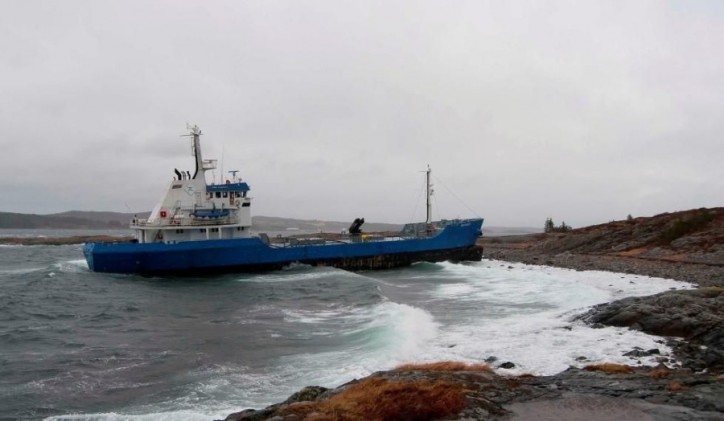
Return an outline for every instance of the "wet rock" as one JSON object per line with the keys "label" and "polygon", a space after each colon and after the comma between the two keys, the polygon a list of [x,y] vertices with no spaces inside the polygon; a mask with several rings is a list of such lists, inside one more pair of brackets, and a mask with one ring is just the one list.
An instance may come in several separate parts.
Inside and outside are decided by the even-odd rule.
{"label": "wet rock", "polygon": [[287,404],[306,401],[314,401],[321,395],[329,389],[319,386],[308,386],[290,396],[284,403]]}
{"label": "wet rock", "polygon": [[[597,306],[578,318],[588,323],[627,327],[660,336],[685,338],[689,343],[674,343],[675,352],[687,367],[701,370],[707,367],[711,369],[724,369],[724,288],[710,287],[691,290],[668,291],[648,297],[632,297]],[[628,356],[638,357],[656,354],[658,350],[635,350]]]}
{"label": "wet rock", "polygon": [[275,421],[279,420],[292,421],[302,418],[297,417],[293,414],[289,414],[282,416],[278,413],[282,412],[292,404],[301,402],[314,401],[323,396],[329,389],[318,386],[308,386],[291,395],[288,399],[281,403],[275,404],[261,410],[247,409],[234,413],[228,415],[224,421]]}
{"label": "wet rock", "polygon": [[624,356],[633,357],[637,358],[650,356],[655,355],[660,355],[660,351],[657,349],[643,350],[640,348],[636,347],[631,351],[627,352],[622,355]]}
{"label": "wet rock", "polygon": [[[230,414],[225,418],[225,421],[250,420],[252,420],[254,415],[262,411],[251,409],[246,409],[244,410]],[[259,419],[264,419],[262,418],[256,418]]]}

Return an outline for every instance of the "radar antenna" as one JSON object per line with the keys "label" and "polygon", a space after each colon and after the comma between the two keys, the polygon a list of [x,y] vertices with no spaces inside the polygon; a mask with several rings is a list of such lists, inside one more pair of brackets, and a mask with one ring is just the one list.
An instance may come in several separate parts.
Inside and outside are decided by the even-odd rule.
{"label": "radar antenna", "polygon": [[185,135],[180,135],[183,136],[189,137],[192,136],[198,136],[202,135],[200,128],[196,125],[191,126],[189,123],[186,123],[186,129],[189,130],[189,134]]}

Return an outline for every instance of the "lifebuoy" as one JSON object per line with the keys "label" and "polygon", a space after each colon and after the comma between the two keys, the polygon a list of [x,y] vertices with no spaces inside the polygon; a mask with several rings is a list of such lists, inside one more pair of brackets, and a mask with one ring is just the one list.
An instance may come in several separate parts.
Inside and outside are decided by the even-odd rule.
{"label": "lifebuoy", "polygon": [[161,210],[160,213],[161,218],[165,218],[167,216],[167,212],[165,210]]}

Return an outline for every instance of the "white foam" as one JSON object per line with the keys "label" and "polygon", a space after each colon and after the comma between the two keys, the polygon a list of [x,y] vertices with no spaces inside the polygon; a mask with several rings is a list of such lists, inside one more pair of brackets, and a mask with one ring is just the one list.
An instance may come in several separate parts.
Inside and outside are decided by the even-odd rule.
{"label": "white foam", "polygon": [[337,278],[341,276],[349,277],[350,276],[355,276],[355,274],[337,269],[333,268],[318,268],[306,265],[298,264],[282,270],[264,274],[248,275],[243,275],[238,278],[239,281],[247,282],[262,283],[287,282],[295,282],[309,280],[315,280],[332,277]]}
{"label": "white foam", "polygon": [[44,270],[47,268],[23,268],[19,269],[6,269],[0,270],[0,274],[10,274],[8,275],[17,274],[26,274],[35,272],[39,272]]}
{"label": "white foam", "polygon": [[345,336],[362,335],[360,340],[349,340],[349,346],[342,350],[296,355],[283,358],[280,374],[288,379],[284,383],[295,385],[297,389],[312,383],[330,386],[338,385],[354,378],[364,377],[375,371],[393,367],[418,355],[418,351],[438,335],[438,324],[427,311],[408,305],[386,301],[366,310],[366,315],[358,314],[351,314],[349,319],[365,317],[366,321],[354,329],[344,331]]}
{"label": "white foam", "polygon": [[[479,362],[490,356],[498,357],[499,362],[510,361],[516,363],[516,369],[505,372],[543,374],[554,374],[572,365],[590,364],[596,362],[613,362],[629,364],[655,364],[655,358],[634,359],[621,355],[636,346],[646,349],[657,348],[665,353],[671,352],[667,347],[655,341],[659,338],[628,329],[614,328],[593,329],[581,323],[570,323],[571,316],[585,312],[592,305],[611,301],[627,296],[651,295],[672,288],[691,288],[692,285],[672,280],[598,271],[578,271],[493,261],[487,261],[479,264],[469,265],[442,264],[448,273],[447,279],[459,275],[461,283],[441,284],[432,294],[438,301],[448,300],[451,314],[464,315],[441,329],[442,333],[421,352],[422,356],[416,361],[451,360]],[[492,314],[491,307],[499,310]]]}
{"label": "white foam", "polygon": [[180,420],[193,421],[207,421],[210,419],[223,419],[230,413],[239,409],[218,410],[210,413],[199,410],[183,410],[164,412],[159,412],[144,414],[128,414],[112,412],[92,414],[72,414],[54,417],[44,418],[48,421],[176,421]]}
{"label": "white foam", "polygon": [[431,314],[425,310],[408,305],[389,302],[381,305],[387,314],[390,322],[386,327],[386,335],[383,339],[389,344],[384,351],[394,361],[403,361],[414,357],[420,348],[430,341],[437,337],[440,324],[436,322]]}
{"label": "white foam", "polygon": [[184,395],[161,402],[130,407],[118,412],[82,414],[72,414],[45,418],[46,420],[61,421],[102,421],[129,420],[137,421],[156,420],[197,420],[224,419],[228,414],[250,407],[263,407],[271,403],[286,398],[288,394],[276,396],[270,391],[284,389],[283,379],[271,373],[262,375],[249,372],[248,367],[213,365],[188,374],[192,376],[198,375],[201,379],[193,390]]}
{"label": "white foam", "polygon": [[310,324],[322,323],[332,321],[342,315],[345,312],[341,310],[324,310],[282,309],[282,313],[284,314],[284,319],[286,322],[290,322]]}
{"label": "white foam", "polygon": [[[282,383],[290,392],[310,384],[318,384],[330,387],[408,362],[449,360],[479,362],[490,356],[517,364],[513,370],[498,370],[505,373],[553,374],[574,365],[608,362],[636,364],[640,361],[621,355],[636,346],[646,349],[659,348],[666,355],[670,349],[656,342],[658,338],[627,329],[613,328],[593,329],[581,323],[571,323],[570,318],[593,305],[627,296],[653,294],[671,288],[691,288],[689,284],[663,279],[594,271],[588,272],[487,261],[479,264],[465,265],[441,263],[442,270],[426,271],[418,277],[427,281],[438,279],[442,280],[417,306],[386,301],[372,307],[362,309],[341,307],[319,312],[309,312],[302,310],[285,310],[285,321],[297,323],[338,323],[332,334],[348,336],[348,345],[343,349],[284,357],[275,373],[275,384]],[[654,364],[653,358],[643,358],[641,364]]]}
{"label": "white foam", "polygon": [[57,263],[51,266],[62,272],[67,273],[71,273],[88,272],[89,270],[85,259],[77,259],[73,260],[70,260]]}

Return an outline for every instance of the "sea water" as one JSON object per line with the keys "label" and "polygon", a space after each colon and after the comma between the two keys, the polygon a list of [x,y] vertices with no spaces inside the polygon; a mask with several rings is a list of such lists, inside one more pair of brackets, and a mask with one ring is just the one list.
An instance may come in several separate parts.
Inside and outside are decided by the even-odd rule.
{"label": "sea water", "polygon": [[264,274],[239,274],[200,278],[161,278],[93,273],[88,270],[79,245],[58,246],[0,246],[0,419],[110,420],[215,419],[248,407],[258,408],[282,400],[306,385],[333,386],[405,363],[446,360],[473,362],[493,361],[493,367],[508,361],[516,365],[511,369],[496,369],[500,374],[552,374],[576,366],[600,362],[655,364],[654,359],[624,357],[634,347],[671,352],[658,338],[622,328],[592,328],[571,319],[593,305],[629,296],[646,295],[691,285],[669,280],[606,272],[577,271],[488,260],[469,264],[421,263],[400,269],[354,273],[336,269],[299,266]]}

